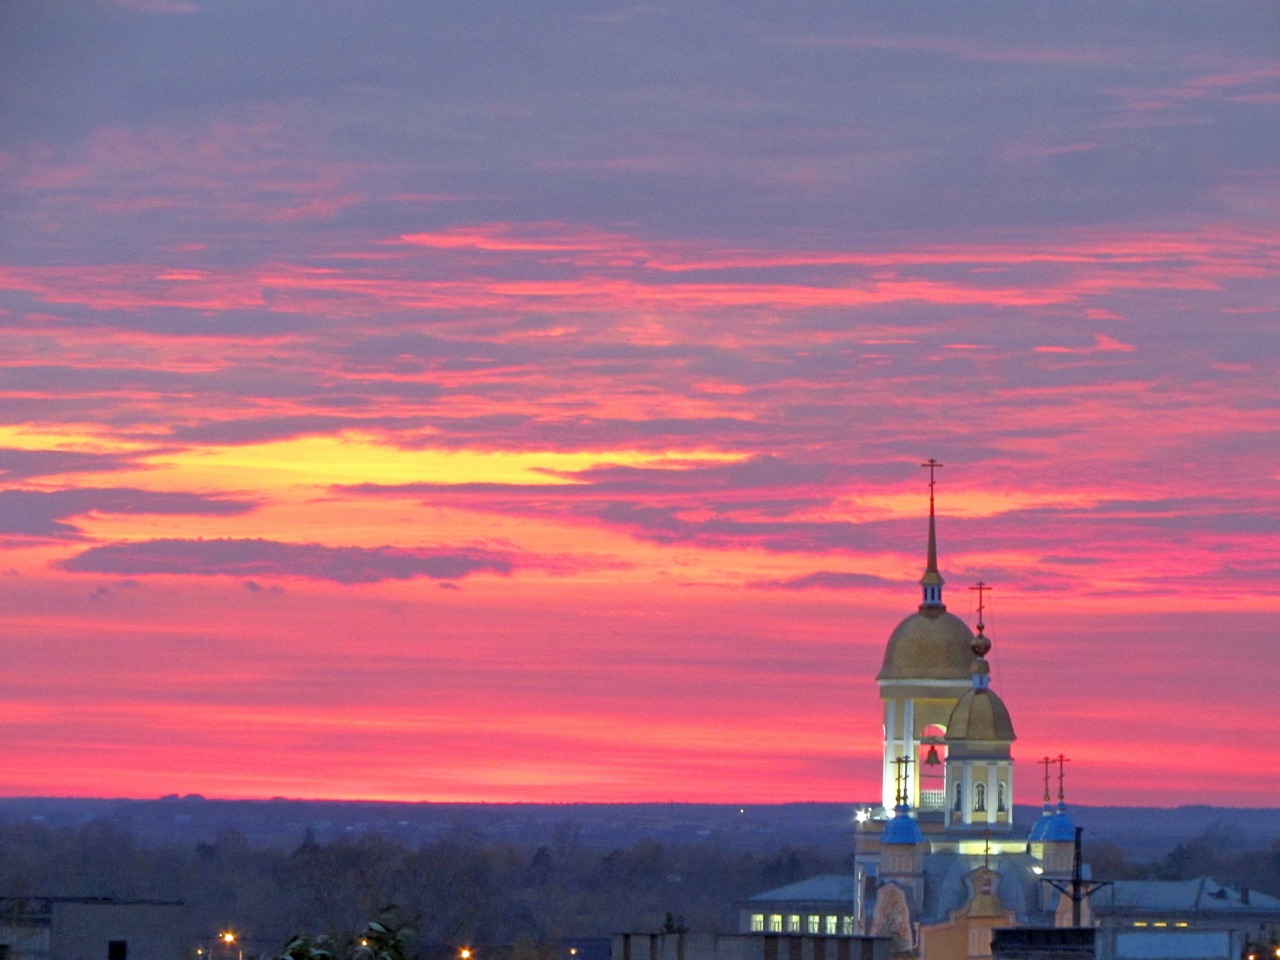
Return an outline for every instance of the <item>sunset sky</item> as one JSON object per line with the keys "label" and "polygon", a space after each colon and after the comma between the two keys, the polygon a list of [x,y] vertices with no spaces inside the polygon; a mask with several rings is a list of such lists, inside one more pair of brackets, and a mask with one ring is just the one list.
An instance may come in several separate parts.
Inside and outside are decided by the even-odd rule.
{"label": "sunset sky", "polygon": [[1280,718],[1280,62],[1273,2],[868,3],[562,0],[12,0],[0,12],[0,794],[570,801],[867,801],[879,796],[880,710],[874,678],[890,630],[920,602],[930,457],[937,457],[940,558],[949,609],[974,624],[974,581],[989,581],[992,680],[1016,721],[1019,801],[1039,802],[1038,756],[1069,755],[1068,798],[1081,803],[1275,805]]}

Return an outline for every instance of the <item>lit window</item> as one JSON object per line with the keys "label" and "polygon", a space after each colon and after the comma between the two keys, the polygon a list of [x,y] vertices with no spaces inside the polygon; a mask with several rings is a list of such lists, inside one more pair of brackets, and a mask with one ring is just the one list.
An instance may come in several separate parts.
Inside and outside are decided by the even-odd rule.
{"label": "lit window", "polygon": [[1167,922],[1163,921],[1158,921],[1153,924],[1154,927],[1166,927],[1168,926]]}
{"label": "lit window", "polygon": [[[1189,926],[1188,922],[1184,921],[1177,921],[1174,926],[1180,928],[1185,928]],[[1277,955],[1280,956],[1280,954]]]}
{"label": "lit window", "polygon": [[838,918],[834,915],[828,915],[825,919],[825,934],[833,936],[838,933]]}
{"label": "lit window", "polygon": [[771,914],[769,921],[769,932],[774,933],[783,933],[783,917],[779,914]]}
{"label": "lit window", "polygon": [[787,931],[793,933],[797,933],[801,932],[801,916],[794,914],[788,916]]}
{"label": "lit window", "polygon": [[764,914],[751,914],[750,927],[751,932],[764,932],[765,928],[765,918]]}
{"label": "lit window", "polygon": [[843,935],[850,936],[854,935],[854,917],[846,915],[841,918],[841,931]]}
{"label": "lit window", "polygon": [[997,784],[997,812],[1006,812],[1006,807],[1005,784],[1001,782]]}
{"label": "lit window", "polygon": [[1135,921],[1133,924],[1134,927],[1147,927],[1148,923],[1145,921]]}
{"label": "lit window", "polygon": [[974,803],[973,808],[975,812],[986,812],[986,784],[979,783],[974,786]]}
{"label": "lit window", "polygon": [[807,918],[807,932],[812,935],[820,934],[821,917],[817,915],[809,915]]}

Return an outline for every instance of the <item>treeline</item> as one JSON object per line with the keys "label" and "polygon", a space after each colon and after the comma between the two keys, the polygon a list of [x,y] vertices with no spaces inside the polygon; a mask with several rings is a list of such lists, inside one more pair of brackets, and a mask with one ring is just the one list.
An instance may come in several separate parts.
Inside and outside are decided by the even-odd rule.
{"label": "treeline", "polygon": [[420,944],[554,944],[564,937],[595,937],[622,930],[657,931],[671,914],[693,930],[727,929],[734,925],[733,904],[750,894],[819,873],[850,870],[849,855],[791,848],[760,854],[726,850],[712,844],[666,845],[645,839],[606,853],[578,842],[571,823],[557,831],[552,843],[529,850],[480,838],[462,830],[413,849],[371,833],[325,844],[309,837],[293,850],[253,847],[235,830],[226,830],[213,842],[186,846],[144,847],[115,825],[98,822],[79,829],[48,827],[33,823],[0,827],[0,894],[14,898],[50,895],[177,899],[187,901],[193,942],[224,929],[236,929],[253,952],[276,950],[295,933],[350,933],[392,903],[415,924]]}
{"label": "treeline", "polygon": [[1091,867],[1094,877],[1109,880],[1144,879],[1175,880],[1188,879],[1208,875],[1219,882],[1257,890],[1280,898],[1280,840],[1257,846],[1239,827],[1226,823],[1213,826],[1191,840],[1178,844],[1163,857],[1147,862],[1132,861],[1115,844],[1085,844],[1082,857]]}
{"label": "treeline", "polygon": [[[309,836],[293,850],[252,846],[236,830],[226,830],[211,843],[144,847],[119,825],[97,821],[75,830],[28,822],[0,827],[0,894],[10,897],[63,896],[176,899],[187,901],[192,943],[227,928],[240,932],[249,954],[278,950],[293,934],[350,933],[394,903],[415,923],[419,944],[521,944],[529,957],[564,937],[595,937],[621,931],[657,931],[670,915],[695,932],[734,928],[734,904],[754,893],[817,874],[850,870],[850,850],[789,848],[758,852],[732,851],[714,843],[664,844],[645,839],[608,852],[580,843],[574,825],[567,822],[547,845],[530,848],[495,842],[462,829],[415,848],[370,833],[324,844]],[[1097,879],[1182,879],[1203,875],[1280,896],[1280,841],[1258,848],[1230,827],[1216,827],[1152,862],[1134,863],[1112,844],[1086,845],[1085,854]]]}

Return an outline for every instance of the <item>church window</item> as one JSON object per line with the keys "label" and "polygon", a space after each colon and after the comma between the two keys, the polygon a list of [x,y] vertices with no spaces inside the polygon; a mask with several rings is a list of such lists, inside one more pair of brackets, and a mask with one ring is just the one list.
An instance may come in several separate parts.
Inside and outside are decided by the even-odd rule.
{"label": "church window", "polygon": [[978,926],[969,928],[969,956],[990,956],[992,952],[992,928],[983,926]]}
{"label": "church window", "polygon": [[954,810],[958,812],[962,810],[963,796],[961,782],[955,782]]}
{"label": "church window", "polygon": [[788,916],[787,932],[794,933],[801,933],[801,919],[800,915],[794,914]]}
{"label": "church window", "polygon": [[783,933],[783,918],[781,914],[770,914],[769,928],[769,932],[774,933]]}
{"label": "church window", "polygon": [[750,929],[752,933],[762,933],[765,929],[765,918],[764,914],[751,914]]}
{"label": "church window", "polygon": [[835,915],[827,915],[825,918],[825,935],[833,936],[838,933],[838,917]]}
{"label": "church window", "polygon": [[974,802],[973,809],[977,812],[986,812],[986,784],[979,783],[974,786]]}
{"label": "church window", "polygon": [[852,936],[854,933],[854,919],[851,915],[846,915],[841,918],[841,933],[846,936]]}
{"label": "church window", "polygon": [[812,935],[820,934],[821,917],[817,915],[809,915],[807,918],[807,932]]}
{"label": "church window", "polygon": [[1002,813],[1007,811],[1006,800],[1006,788],[1004,782],[997,783],[997,811]]}

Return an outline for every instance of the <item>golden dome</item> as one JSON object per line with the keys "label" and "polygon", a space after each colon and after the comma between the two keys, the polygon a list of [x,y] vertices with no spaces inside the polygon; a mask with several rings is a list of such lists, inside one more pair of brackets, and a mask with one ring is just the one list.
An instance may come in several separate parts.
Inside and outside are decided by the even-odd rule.
{"label": "golden dome", "polygon": [[946,741],[959,740],[1011,742],[1016,738],[1009,712],[999,697],[989,689],[974,688],[967,693],[956,703],[947,726]]}
{"label": "golden dome", "polygon": [[969,680],[975,656],[970,647],[975,638],[969,627],[959,618],[940,607],[924,607],[900,623],[890,636],[878,680],[911,680],[924,679]]}

